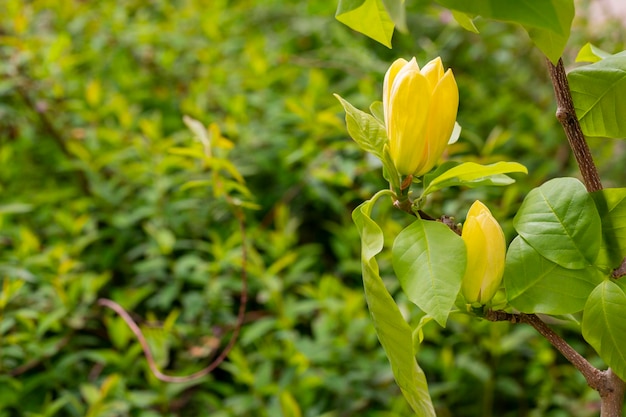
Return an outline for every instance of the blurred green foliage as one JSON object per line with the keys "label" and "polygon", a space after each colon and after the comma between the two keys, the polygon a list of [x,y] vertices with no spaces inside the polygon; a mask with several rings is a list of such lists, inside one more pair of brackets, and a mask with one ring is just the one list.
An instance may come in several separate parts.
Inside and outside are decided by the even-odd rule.
{"label": "blurred green foliage", "polygon": [[[114,1],[5,0],[0,24],[0,416],[285,416],[402,416],[411,414],[395,383],[365,308],[360,278],[358,237],[349,212],[383,184],[379,168],[348,139],[334,91],[363,107],[379,97],[384,71],[395,57],[416,55],[420,64],[438,55],[454,70],[460,89],[461,140],[449,149],[449,155],[485,163],[512,159],[527,165],[531,174],[504,190],[450,190],[433,197],[433,207],[447,215],[461,216],[476,197],[488,202],[509,233],[511,219],[526,192],[551,177],[575,174],[576,169],[553,113],[552,94],[540,55],[521,32],[504,25],[478,23],[481,35],[466,33],[437,8],[423,1],[412,2],[408,20],[412,35],[396,35],[392,51],[348,30],[333,19],[334,2],[190,0]],[[594,416],[595,397],[582,378],[531,329],[460,319],[444,330],[430,324],[419,354],[440,416]],[[251,298],[241,338],[226,362],[210,376],[189,384],[164,384],[150,374],[139,345],[120,318],[94,304],[98,297],[109,297],[137,315],[160,365],[178,376],[193,372],[208,364],[232,331],[241,287],[241,236],[226,195],[257,207],[246,210]],[[184,114],[208,125],[220,154],[210,163],[202,159],[203,146],[183,124]],[[614,142],[593,141],[606,181],[620,183],[621,168],[609,163],[625,151]],[[408,220],[383,209],[389,240]],[[589,40],[608,51],[622,47],[617,39],[594,38],[572,45],[573,50]],[[400,304],[416,321],[421,314],[399,295]],[[573,346],[593,355],[571,332]],[[389,288],[397,293],[398,284],[387,274]],[[380,259],[384,278],[390,259]]]}

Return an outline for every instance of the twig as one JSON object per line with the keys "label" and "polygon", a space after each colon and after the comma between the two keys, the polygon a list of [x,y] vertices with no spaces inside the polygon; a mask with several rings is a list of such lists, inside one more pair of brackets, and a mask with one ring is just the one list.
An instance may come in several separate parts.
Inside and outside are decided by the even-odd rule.
{"label": "twig", "polygon": [[613,270],[612,275],[612,277],[616,279],[626,276],[626,258],[624,258],[621,263],[620,266]]}
{"label": "twig", "polygon": [[550,328],[536,315],[523,313],[515,314],[499,311],[488,310],[484,316],[487,320],[494,321],[508,321],[512,323],[525,323],[531,325],[543,336],[571,363],[581,372],[590,387],[598,392],[601,398],[601,417],[622,417],[622,405],[626,388],[625,384],[610,368],[605,371],[601,371],[593,366],[581,355],[577,352],[563,339]]}
{"label": "twig", "polygon": [[198,379],[209,374],[223,362],[230,352],[237,340],[244,321],[247,299],[247,271],[246,267],[247,257],[245,226],[244,214],[240,208],[236,208],[235,214],[239,222],[240,231],[242,240],[242,263],[241,270],[242,286],[239,306],[236,324],[231,337],[227,345],[211,364],[199,371],[187,376],[173,376],[162,373],[157,366],[148,344],[140,328],[128,313],[120,305],[109,299],[99,299],[98,304],[109,308],[116,312],[126,323],[137,338],[141,346],[151,371],[155,377],[165,382],[176,383],[183,383]]}
{"label": "twig", "polygon": [[600,178],[588,145],[586,141],[576,114],[566,73],[561,58],[555,67],[550,60],[546,59],[547,64],[554,90],[557,103],[556,117],[563,127],[569,143],[577,162],[588,192],[594,192],[602,189]]}
{"label": "twig", "polygon": [[525,323],[530,325],[538,331],[543,336],[569,361],[582,373],[590,387],[600,392],[603,387],[603,373],[592,365],[581,355],[576,351],[563,339],[550,328],[537,316],[533,314],[525,314],[523,313],[515,314],[499,311],[488,310],[484,316],[487,320],[494,321],[508,321],[512,323]]}

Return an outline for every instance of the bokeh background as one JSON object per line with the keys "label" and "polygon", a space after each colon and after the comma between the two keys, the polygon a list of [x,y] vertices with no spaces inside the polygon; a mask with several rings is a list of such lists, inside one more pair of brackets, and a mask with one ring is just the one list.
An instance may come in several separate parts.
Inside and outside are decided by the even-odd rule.
{"label": "bokeh background", "polygon": [[[385,185],[378,164],[366,156],[346,134],[341,107],[331,93],[338,93],[362,109],[380,98],[383,74],[395,58],[416,56],[422,64],[438,55],[454,71],[460,91],[459,123],[464,127],[459,142],[448,149],[447,157],[487,163],[511,159],[526,164],[530,173],[508,188],[450,189],[431,198],[430,211],[462,219],[473,199],[485,200],[512,239],[511,220],[526,192],[555,176],[577,176],[577,169],[554,113],[555,105],[543,59],[520,28],[477,20],[480,36],[462,30],[442,8],[423,0],[407,2],[410,34],[396,34],[392,51],[334,21],[335,2],[216,0],[140,0],[112,1],[3,0],[0,25],[0,417],[104,416],[190,416],[377,417],[410,416],[370,322],[361,287],[358,236],[349,216],[353,208]],[[464,317],[451,319],[447,330],[429,324],[417,358],[426,373],[439,416],[593,416],[598,414],[596,393],[587,388],[583,378],[529,327],[481,322]],[[95,304],[98,297],[109,297],[124,306],[142,326],[160,365],[177,376],[192,373],[210,362],[232,332],[241,290],[241,237],[233,212],[207,167],[193,157],[202,147],[182,120],[186,114],[224,136],[222,153],[245,178],[245,186],[231,191],[257,207],[246,210],[250,299],[241,337],[226,361],[209,376],[187,384],[166,384],[151,376],[138,343],[119,317]],[[587,3],[580,2],[565,61],[572,68],[577,50],[588,40],[611,53],[624,50],[623,23],[589,13]],[[616,140],[590,139],[605,186],[623,186],[624,145]],[[383,277],[409,319],[416,322],[422,314],[400,294],[387,257],[380,256]],[[382,206],[379,211],[388,241],[411,220]],[[572,325],[558,328],[569,342],[597,365],[603,366]]]}

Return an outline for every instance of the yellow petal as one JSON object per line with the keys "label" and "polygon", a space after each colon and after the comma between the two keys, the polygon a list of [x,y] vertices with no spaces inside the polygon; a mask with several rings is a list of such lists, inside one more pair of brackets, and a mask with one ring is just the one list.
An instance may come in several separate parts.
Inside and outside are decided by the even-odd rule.
{"label": "yellow petal", "polygon": [[481,292],[480,301],[485,303],[491,300],[500,286],[504,272],[505,262],[506,245],[504,235],[500,226],[493,216],[490,214],[482,214],[479,219],[483,232],[487,238],[488,246],[485,251],[486,275],[481,286]]}
{"label": "yellow petal", "polygon": [[474,217],[468,217],[463,227],[462,237],[466,245],[467,253],[467,263],[465,275],[462,282],[462,293],[468,303],[478,302],[480,295],[483,280],[487,266],[483,256],[483,251],[487,243],[486,238],[479,224],[478,220]]}
{"label": "yellow petal", "polygon": [[485,304],[491,300],[497,291],[501,284],[504,270],[506,246],[503,232],[500,226],[487,207],[479,201],[476,201],[469,210],[462,234],[467,250],[467,268],[462,283],[462,293],[468,303],[476,303]]}
{"label": "yellow petal", "polygon": [[393,84],[398,72],[409,62],[402,58],[400,58],[394,61],[387,71],[384,78],[383,87],[383,105],[385,124],[388,125],[389,101]]}
{"label": "yellow petal", "polygon": [[440,79],[444,76],[444,70],[442,62],[440,57],[437,57],[429,62],[422,68],[421,72],[428,80],[433,89],[438,84]]}
{"label": "yellow petal", "polygon": [[425,146],[424,131],[426,125],[431,93],[430,85],[426,79],[420,72],[414,58],[398,72],[392,87],[388,109],[389,117],[387,129],[389,137],[389,151],[398,171],[402,175],[408,175],[413,174],[422,160]]}
{"label": "yellow petal", "polygon": [[451,70],[448,70],[433,90],[431,102],[425,134],[426,140],[428,144],[428,150],[424,160],[415,175],[422,175],[428,172],[436,165],[447,145],[453,130],[457,115],[459,102],[458,89],[455,79]]}

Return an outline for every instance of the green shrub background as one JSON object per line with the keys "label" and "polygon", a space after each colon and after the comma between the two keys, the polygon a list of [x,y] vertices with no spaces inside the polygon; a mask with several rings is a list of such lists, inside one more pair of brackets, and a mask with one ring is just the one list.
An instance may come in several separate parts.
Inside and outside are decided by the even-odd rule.
{"label": "green shrub background", "polygon": [[[385,417],[410,415],[371,325],[361,289],[358,235],[351,221],[350,211],[383,185],[380,167],[353,144],[345,131],[343,112],[331,93],[339,93],[363,109],[380,97],[383,73],[394,58],[415,56],[421,64],[441,54],[446,67],[452,67],[459,85],[461,140],[449,149],[449,156],[484,163],[514,159],[527,165],[530,174],[506,189],[448,190],[432,199],[433,210],[462,220],[473,199],[485,200],[512,239],[510,221],[527,191],[552,177],[578,173],[554,113],[553,95],[542,58],[520,29],[479,21],[480,36],[463,31],[441,9],[423,1],[410,2],[409,35],[396,34],[392,51],[355,33],[333,19],[335,2],[194,0],[112,1],[5,0],[0,24],[0,417],[27,416],[184,416]],[[439,416],[591,416],[597,414],[597,400],[580,375],[529,327],[487,323],[461,318],[444,330],[432,324],[417,359],[425,370]],[[190,384],[166,384],[151,376],[139,345],[121,319],[96,304],[97,297],[109,297],[127,308],[142,325],[160,366],[175,375],[189,374],[207,365],[232,332],[241,289],[241,236],[231,208],[220,194],[224,187],[258,206],[246,211],[250,300],[241,337],[227,360],[213,374]],[[184,152],[198,152],[200,145],[182,121],[185,114],[217,129],[235,146],[225,154],[243,175],[250,194],[213,181],[205,166]],[[612,141],[592,139],[591,144],[607,186],[621,184],[624,146]],[[568,51],[569,64],[587,39],[612,53],[625,47],[608,25],[604,37],[591,33],[580,9]],[[383,256],[383,276],[408,316],[418,321],[420,312],[403,298]],[[411,219],[382,208],[389,240]],[[573,328],[561,328],[568,341],[597,363],[598,359]],[[205,180],[205,187],[187,186]]]}

